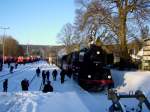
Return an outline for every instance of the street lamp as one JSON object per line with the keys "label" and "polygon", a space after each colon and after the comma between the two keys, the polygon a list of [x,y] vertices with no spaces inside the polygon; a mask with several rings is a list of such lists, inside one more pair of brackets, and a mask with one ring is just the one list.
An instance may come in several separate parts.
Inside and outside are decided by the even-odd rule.
{"label": "street lamp", "polygon": [[6,30],[11,29],[8,27],[0,27],[0,29],[4,30],[3,39],[3,65],[4,63],[5,51],[5,39],[4,39],[6,34]]}

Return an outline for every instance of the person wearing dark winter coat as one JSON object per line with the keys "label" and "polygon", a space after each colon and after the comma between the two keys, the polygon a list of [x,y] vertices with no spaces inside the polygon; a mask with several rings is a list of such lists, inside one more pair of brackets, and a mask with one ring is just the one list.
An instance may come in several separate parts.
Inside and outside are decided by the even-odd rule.
{"label": "person wearing dark winter coat", "polygon": [[26,79],[25,79],[21,81],[22,90],[24,91],[28,91],[29,83],[30,82]]}
{"label": "person wearing dark winter coat", "polygon": [[46,74],[44,69],[42,72],[42,77],[43,85],[45,85]]}
{"label": "person wearing dark winter coat", "polygon": [[10,68],[10,61],[8,61],[8,68]]}
{"label": "person wearing dark winter coat", "polygon": [[3,67],[3,61],[1,57],[0,58],[0,71],[2,71]]}
{"label": "person wearing dark winter coat", "polygon": [[3,81],[3,92],[7,92],[8,84],[8,79],[5,79],[4,83]]}
{"label": "person wearing dark winter coat", "polygon": [[3,67],[3,61],[1,56],[0,58],[0,71],[2,71]]}
{"label": "person wearing dark winter coat", "polygon": [[65,70],[62,70],[60,74],[61,78],[61,84],[64,83],[65,75]]}
{"label": "person wearing dark winter coat", "polygon": [[67,74],[70,79],[72,75],[72,70],[70,65],[68,68],[68,70]]}
{"label": "person wearing dark winter coat", "polygon": [[11,64],[10,69],[10,73],[13,73],[13,70],[14,68]]}
{"label": "person wearing dark winter coat", "polygon": [[15,69],[17,69],[18,65],[18,63],[15,63]]}
{"label": "person wearing dark winter coat", "polygon": [[52,72],[53,80],[56,81],[57,74],[57,70],[56,69]]}
{"label": "person wearing dark winter coat", "polygon": [[40,71],[41,73],[39,66],[36,70],[37,77],[41,76],[40,75]]}
{"label": "person wearing dark winter coat", "polygon": [[47,81],[47,84],[45,84],[43,90],[41,90],[45,93],[49,92],[53,92],[53,88],[50,83],[50,81]]}
{"label": "person wearing dark winter coat", "polygon": [[50,74],[49,69],[47,72],[46,70],[46,76],[48,82],[49,80],[49,78]]}
{"label": "person wearing dark winter coat", "polygon": [[1,63],[0,61],[0,71],[2,71],[3,65],[2,61]]}

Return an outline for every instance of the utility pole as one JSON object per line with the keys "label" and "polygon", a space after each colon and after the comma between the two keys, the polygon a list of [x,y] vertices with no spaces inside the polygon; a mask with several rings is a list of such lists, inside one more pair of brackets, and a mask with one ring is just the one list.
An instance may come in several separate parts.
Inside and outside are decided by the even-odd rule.
{"label": "utility pole", "polygon": [[27,56],[29,56],[29,44],[27,44],[27,49],[26,47],[27,52],[26,50]]}
{"label": "utility pole", "polygon": [[0,29],[4,30],[3,39],[3,64],[4,66],[4,62],[5,52],[5,42],[6,30],[11,29],[8,27],[0,27]]}

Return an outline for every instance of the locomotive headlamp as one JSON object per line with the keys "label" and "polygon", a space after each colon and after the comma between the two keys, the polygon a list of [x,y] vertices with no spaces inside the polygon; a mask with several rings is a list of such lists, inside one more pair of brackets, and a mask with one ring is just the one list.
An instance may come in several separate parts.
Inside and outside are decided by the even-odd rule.
{"label": "locomotive headlamp", "polygon": [[100,51],[97,51],[97,55],[101,54],[100,53]]}
{"label": "locomotive headlamp", "polygon": [[111,79],[111,77],[112,76],[108,75],[108,79]]}
{"label": "locomotive headlamp", "polygon": [[91,78],[91,75],[88,75],[88,78]]}

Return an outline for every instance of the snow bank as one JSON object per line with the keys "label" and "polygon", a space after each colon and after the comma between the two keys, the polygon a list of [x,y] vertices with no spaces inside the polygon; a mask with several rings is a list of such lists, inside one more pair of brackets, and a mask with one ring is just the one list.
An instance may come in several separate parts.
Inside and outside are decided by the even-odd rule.
{"label": "snow bank", "polygon": [[44,93],[46,94],[39,92],[28,92],[24,93],[6,93],[8,94],[1,93],[0,95],[0,99],[2,99],[0,103],[0,106],[1,112],[51,112],[49,111],[54,112],[89,112],[87,108],[84,105],[78,96],[75,92],[57,93],[58,92],[52,93]]}
{"label": "snow bank", "polygon": [[148,95],[150,92],[150,72],[127,72],[124,76],[124,83],[119,89],[120,92],[127,92],[131,91],[135,92],[137,90],[141,90],[146,94]]}
{"label": "snow bank", "polygon": [[140,90],[144,92],[146,95],[150,94],[150,72],[146,71],[147,72],[141,71],[130,72],[128,71],[122,71],[112,70],[112,75],[114,76],[112,76],[115,82],[115,86],[116,86],[118,92],[125,92],[123,93],[135,92],[136,90]]}

